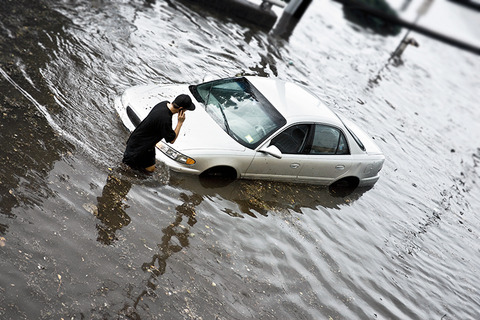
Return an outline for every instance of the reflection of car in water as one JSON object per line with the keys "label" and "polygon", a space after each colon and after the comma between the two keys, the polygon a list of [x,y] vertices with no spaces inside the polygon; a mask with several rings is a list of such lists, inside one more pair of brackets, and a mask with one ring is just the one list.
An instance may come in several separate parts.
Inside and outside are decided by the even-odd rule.
{"label": "reflection of car in water", "polygon": [[246,215],[255,217],[258,214],[267,216],[271,212],[290,210],[301,213],[303,208],[315,209],[320,207],[337,209],[345,205],[350,205],[360,198],[364,193],[371,189],[371,187],[361,187],[356,189],[339,187],[333,188],[327,188],[324,186],[304,184],[299,184],[271,181],[235,180],[227,182],[225,180],[199,177],[173,173],[170,176],[169,184],[173,186],[177,186],[208,198],[220,197],[231,202],[235,205],[236,209],[226,208],[222,211],[232,216],[239,217]]}
{"label": "reflection of car in water", "polygon": [[189,224],[195,223],[195,209],[207,198],[220,197],[233,203],[236,209],[224,208],[224,212],[231,216],[238,217],[249,216],[256,217],[256,213],[267,216],[269,211],[275,211],[292,210],[300,213],[302,208],[315,208],[319,206],[327,208],[338,208],[343,205],[351,204],[371,188],[343,188],[339,186],[335,188],[326,188],[322,186],[265,181],[239,180],[228,180],[194,176],[173,173],[169,176],[167,167],[161,166],[154,176],[136,175],[125,167],[124,165],[109,173],[101,195],[97,199],[97,203],[84,203],[84,209],[96,216],[100,222],[96,225],[98,233],[97,240],[106,245],[112,245],[118,240],[116,232],[130,224],[131,219],[124,209],[129,207],[125,202],[132,185],[141,185],[155,187],[164,185],[167,181],[161,181],[161,177],[168,177],[168,184],[192,193],[188,196],[183,192],[181,197],[184,202],[176,208],[179,214],[189,217]]}
{"label": "reflection of car in water", "polygon": [[[301,214],[305,213],[304,208],[315,208],[319,207],[338,208],[343,205],[349,205],[364,193],[367,188],[357,188],[346,198],[338,198],[330,196],[326,188],[321,186],[305,185],[266,181],[232,180],[227,184],[224,180],[208,179],[190,175],[173,173],[169,175],[168,168],[160,166],[153,176],[143,175],[121,166],[109,173],[101,194],[97,199],[97,203],[84,204],[84,208],[94,214],[99,220],[96,226],[98,233],[97,241],[104,245],[118,245],[117,240],[125,237],[125,233],[121,236],[117,235],[121,228],[143,228],[139,223],[144,212],[138,207],[133,206],[127,211],[128,206],[141,203],[134,200],[129,202],[126,198],[131,187],[137,185],[153,190],[157,189],[167,182],[158,178],[169,176],[168,183],[175,191],[176,207],[159,211],[165,220],[159,220],[167,223],[155,225],[158,235],[152,239],[157,241],[157,245],[153,247],[139,247],[138,250],[144,250],[140,256],[146,257],[140,267],[145,273],[145,280],[140,282],[140,287],[133,291],[131,305],[121,310],[130,318],[140,318],[137,312],[143,305],[144,297],[148,297],[161,283],[158,279],[168,270],[167,266],[171,257],[189,247],[192,239],[202,226],[193,228],[197,223],[197,212],[201,213],[209,207],[213,201],[218,209],[231,217],[240,218],[257,218],[261,216],[277,216],[272,223],[280,219],[288,223],[300,219]],[[322,210],[315,210],[310,214],[322,214]],[[155,210],[146,215],[157,215]],[[134,214],[131,219],[127,212]],[[292,214],[293,210],[300,214]],[[200,206],[206,201],[206,206]],[[149,208],[155,208],[149,204]],[[203,221],[202,215],[199,220]]]}
{"label": "reflection of car in water", "polygon": [[193,112],[189,112],[174,149],[170,144],[162,142],[157,145],[161,152],[157,152],[157,158],[168,165],[173,171],[205,176],[225,176],[229,178],[272,180],[324,185],[340,184],[352,186],[373,186],[379,178],[379,174],[384,162],[384,155],[369,136],[350,121],[335,114],[314,95],[300,85],[276,79],[256,77],[239,77],[211,81],[195,85],[183,85],[161,86],[154,85],[138,86],[127,89],[122,96],[116,99],[115,104],[122,120],[128,129],[133,130],[157,103],[163,100],[173,100],[178,94],[188,92],[199,107]]}

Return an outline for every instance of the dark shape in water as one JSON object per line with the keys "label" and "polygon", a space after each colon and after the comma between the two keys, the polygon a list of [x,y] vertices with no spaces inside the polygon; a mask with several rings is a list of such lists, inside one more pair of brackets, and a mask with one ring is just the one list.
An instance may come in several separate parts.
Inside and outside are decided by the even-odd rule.
{"label": "dark shape in water", "polygon": [[131,222],[131,219],[124,210],[124,204],[123,202],[131,188],[131,182],[126,179],[123,179],[111,174],[107,177],[107,182],[102,191],[102,195],[96,199],[98,202],[97,207],[99,209],[95,213],[96,216],[103,224],[97,224],[98,236],[97,240],[106,245],[111,245],[117,238],[115,234],[117,230],[127,225]]}
{"label": "dark shape in water", "polygon": [[[19,0],[17,1],[2,1],[0,6],[0,134],[0,214],[15,219],[12,209],[17,206],[38,204],[45,198],[51,195],[49,186],[45,178],[57,160],[69,154],[74,147],[55,132],[38,108],[40,104],[53,112],[57,106],[40,71],[47,64],[51,57],[51,52],[57,49],[56,43],[47,34],[63,34],[63,27],[68,24],[68,19],[46,6],[42,0]],[[0,226],[0,235],[5,234],[9,226],[3,222]],[[22,65],[28,66],[27,71],[22,70]],[[24,78],[27,72],[30,79]]]}
{"label": "dark shape in water", "polygon": [[308,8],[312,1],[310,0],[300,0],[300,4],[297,5],[289,0],[289,4],[283,11],[282,15],[275,26],[273,34],[280,36],[288,40],[296,26]]}
{"label": "dark shape in water", "polygon": [[390,6],[385,0],[352,0],[344,3],[343,9],[345,18],[359,26],[373,30],[375,32],[384,36],[394,36],[399,34],[401,30],[401,27],[395,24],[389,22],[384,19],[377,17],[362,10],[362,7],[365,7],[375,9],[389,16],[398,17],[397,13]]}
{"label": "dark shape in water", "polygon": [[183,0],[186,2],[193,3],[200,6],[213,9],[230,18],[238,18],[258,26],[262,28],[271,29],[277,21],[277,15],[269,8],[263,8],[260,6],[246,0]]}

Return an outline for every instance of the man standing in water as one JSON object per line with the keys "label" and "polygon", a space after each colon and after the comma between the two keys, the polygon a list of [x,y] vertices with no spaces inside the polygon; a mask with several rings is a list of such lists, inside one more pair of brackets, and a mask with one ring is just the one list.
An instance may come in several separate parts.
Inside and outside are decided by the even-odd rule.
{"label": "man standing in water", "polygon": [[[190,97],[185,94],[181,94],[171,103],[167,101],[163,101],[154,106],[147,116],[136,128],[131,134],[128,140],[125,152],[122,161],[133,169],[148,173],[152,173],[155,169],[155,145],[164,138],[168,143],[174,143],[178,136],[181,128],[185,120],[185,111],[188,110],[194,111],[195,107]],[[172,129],[172,116],[178,112],[178,122],[175,129]]]}

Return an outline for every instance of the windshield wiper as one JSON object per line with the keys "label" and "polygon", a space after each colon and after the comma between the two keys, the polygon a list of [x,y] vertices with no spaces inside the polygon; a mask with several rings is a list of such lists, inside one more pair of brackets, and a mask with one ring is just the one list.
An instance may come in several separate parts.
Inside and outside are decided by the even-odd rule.
{"label": "windshield wiper", "polygon": [[209,90],[205,104],[205,108],[206,110],[209,102],[210,95],[213,87],[213,85],[211,85]]}
{"label": "windshield wiper", "polygon": [[[222,116],[224,120],[225,125],[225,129],[228,135],[229,133],[230,135],[230,130],[226,116],[221,105],[218,105],[219,108],[222,114]],[[213,85],[211,85],[208,93],[205,105],[205,108],[206,110],[209,103],[209,100],[211,92],[213,88]]]}
{"label": "windshield wiper", "polygon": [[226,130],[227,134],[230,134],[230,130],[226,116],[221,105],[219,105],[220,110],[224,119]]}

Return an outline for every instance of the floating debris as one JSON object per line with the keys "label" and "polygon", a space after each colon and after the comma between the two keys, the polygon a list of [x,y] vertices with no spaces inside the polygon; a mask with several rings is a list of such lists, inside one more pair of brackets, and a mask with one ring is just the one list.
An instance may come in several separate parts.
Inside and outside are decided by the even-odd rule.
{"label": "floating debris", "polygon": [[98,209],[96,205],[92,203],[84,203],[82,206],[86,211],[94,215],[98,215]]}

